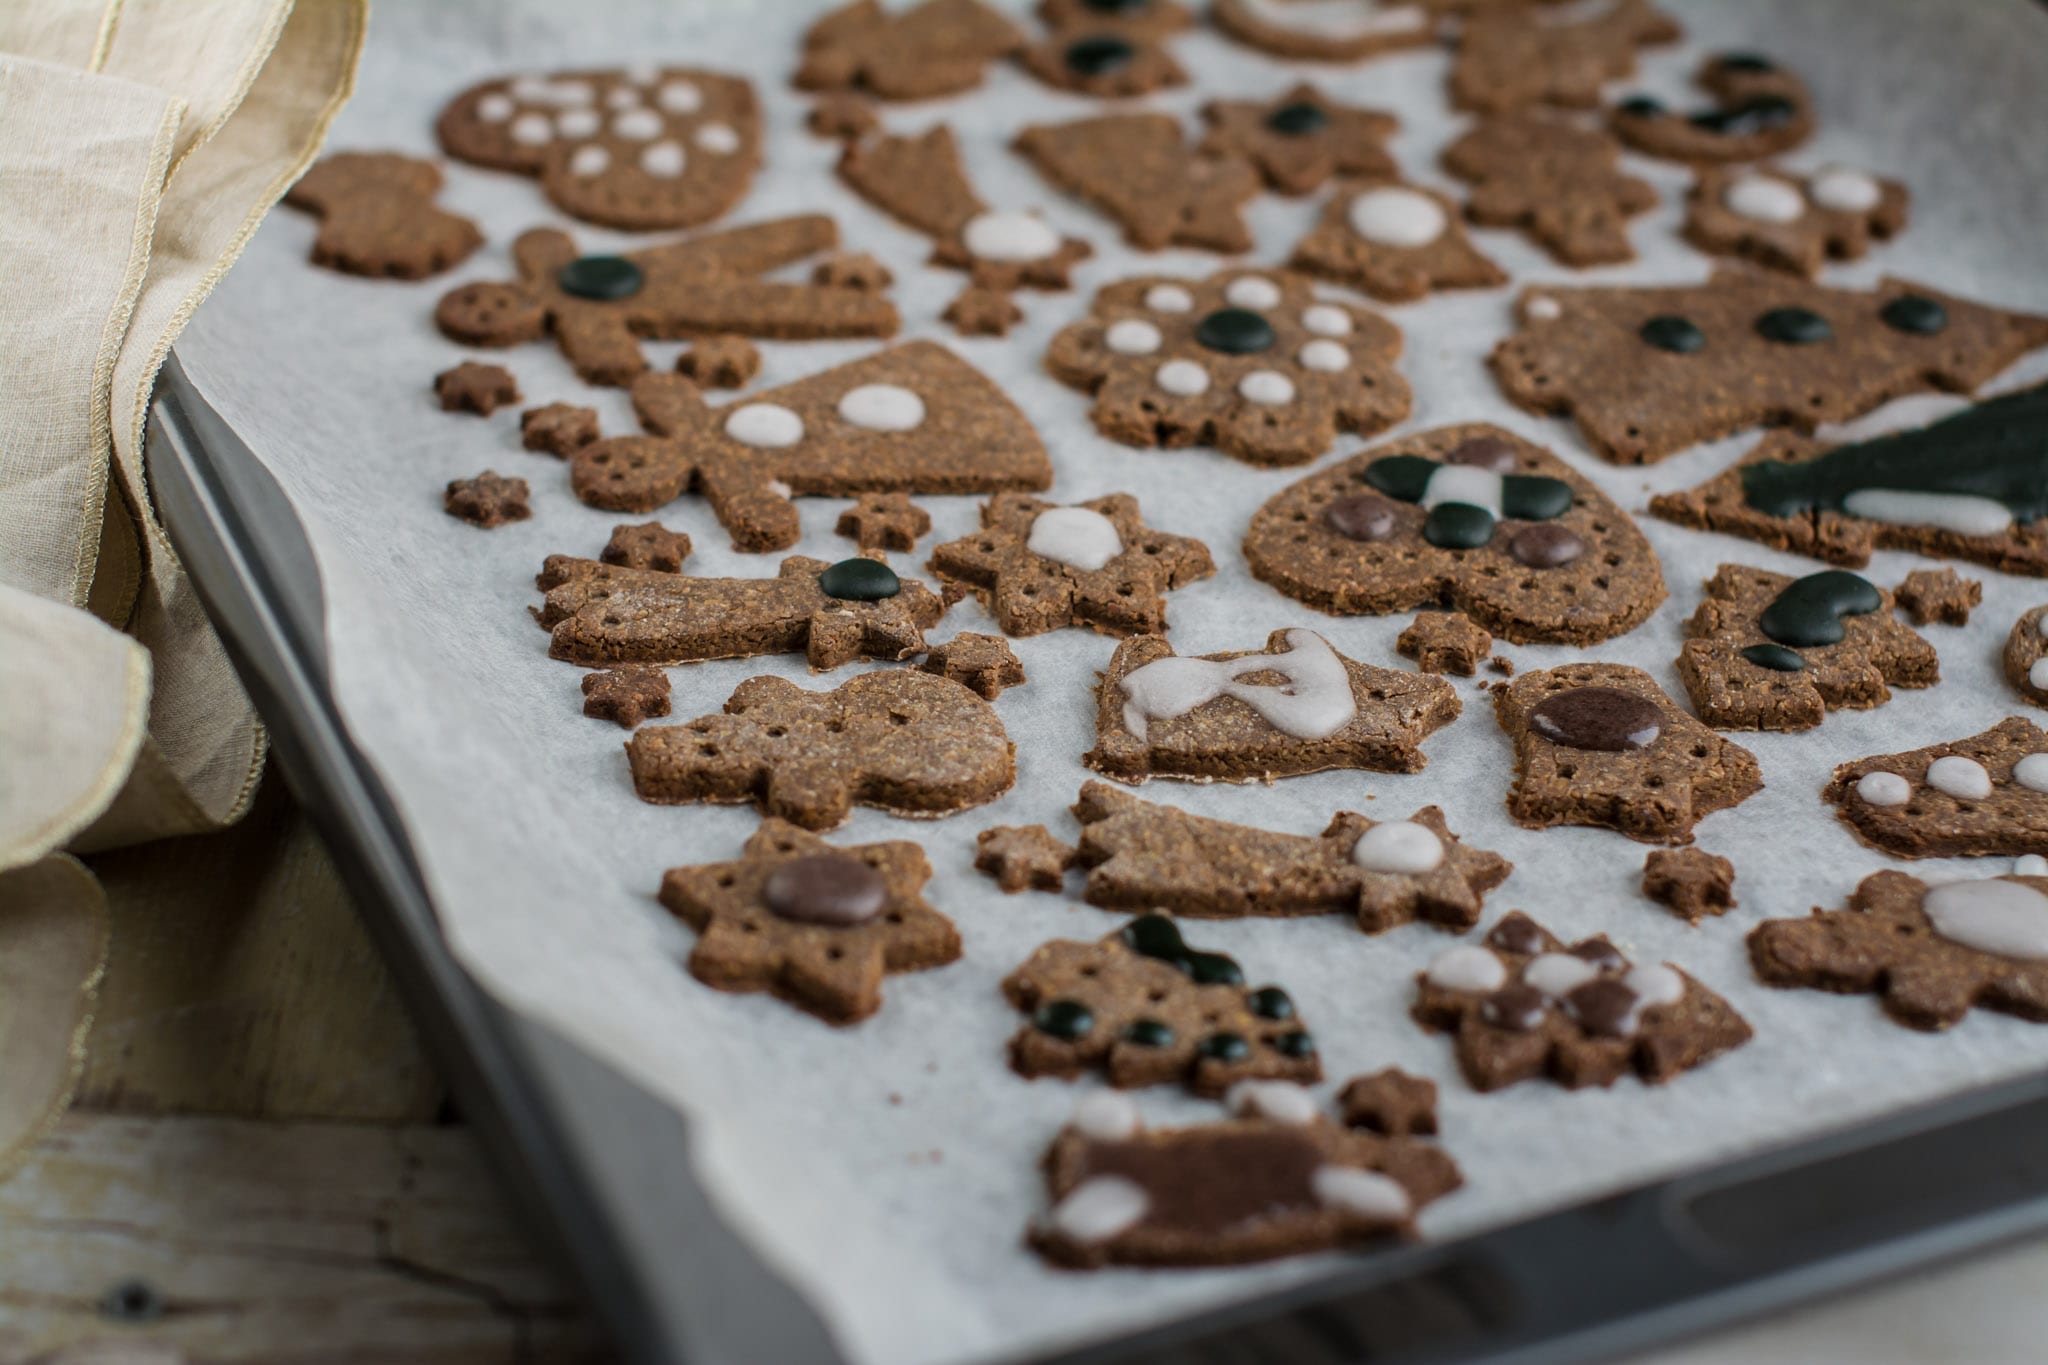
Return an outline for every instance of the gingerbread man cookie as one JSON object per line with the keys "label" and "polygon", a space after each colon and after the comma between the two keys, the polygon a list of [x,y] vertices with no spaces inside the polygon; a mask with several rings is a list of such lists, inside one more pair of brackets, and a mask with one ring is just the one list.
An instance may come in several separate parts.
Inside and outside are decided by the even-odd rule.
{"label": "gingerbread man cookie", "polygon": [[1433,291],[1490,287],[1508,282],[1506,273],[1473,246],[1460,223],[1457,207],[1447,196],[1388,177],[1368,177],[1342,185],[1326,206],[1315,228],[1297,244],[1289,261],[1296,269],[1358,289],[1389,302],[1413,301]]}
{"label": "gingerbread man cookie", "polygon": [[1179,121],[1167,113],[1110,115],[1063,124],[1027,126],[1012,145],[1057,186],[1092,203],[1120,223],[1127,241],[1139,250],[1156,251],[1175,245],[1229,253],[1247,252],[1254,245],[1240,210],[1260,189],[1260,173],[1242,158],[1206,155],[1187,145]]}
{"label": "gingerbread man cookie", "polygon": [[336,153],[320,160],[285,194],[284,203],[311,212],[321,223],[309,256],[314,264],[349,274],[415,280],[443,272],[467,258],[484,240],[474,221],[437,207],[433,201],[443,183],[441,171],[431,163],[392,153]]}
{"label": "gingerbread man cookie", "polygon": [[1548,117],[1526,114],[1517,117],[1488,119],[1455,140],[1443,153],[1444,168],[1473,184],[1465,212],[1475,224],[1520,228],[1561,263],[1577,267],[1623,262],[1635,258],[1627,236],[1627,220],[1654,207],[1659,200],[1653,185],[1618,169],[1619,145],[1611,135]]}
{"label": "gingerbread man cookie", "polygon": [[1679,25],[1643,0],[1619,0],[1589,15],[1531,7],[1498,7],[1467,17],[1459,32],[1450,78],[1451,101],[1456,108],[1496,114],[1538,103],[1584,108],[1597,107],[1604,83],[1634,74],[1639,47],[1675,42],[1683,35]]}
{"label": "gingerbread man cookie", "polygon": [[1837,767],[1822,795],[1861,841],[1900,857],[2022,855],[2048,852],[2048,733],[2022,717],[2011,717],[1976,736],[1899,753],[1873,756]]}
{"label": "gingerbread man cookie", "polygon": [[1815,125],[1810,96],[1802,79],[1758,54],[1730,53],[1709,58],[1699,70],[1695,81],[1717,101],[1716,106],[1688,114],[1676,113],[1654,98],[1639,95],[1623,100],[1609,111],[1609,126],[1629,147],[1651,156],[1690,162],[1753,162],[1785,152],[1806,141]]}
{"label": "gingerbread man cookie", "polygon": [[1342,104],[1327,97],[1314,85],[1303,82],[1266,101],[1216,100],[1201,106],[1208,132],[1197,150],[1206,154],[1242,157],[1254,163],[1270,188],[1282,194],[1303,195],[1316,190],[1333,177],[1385,177],[1397,174],[1397,166],[1384,144],[1400,127],[1398,116],[1382,110]]}
{"label": "gingerbread man cookie", "polygon": [[1026,39],[1004,15],[977,0],[917,0],[891,15],[878,0],[854,0],[820,18],[805,32],[802,61],[793,82],[799,89],[832,91],[859,88],[885,100],[917,100],[958,93],[980,84],[989,63],[1020,50]]}
{"label": "gingerbread man cookie", "polygon": [[1828,166],[1803,176],[1769,165],[1738,170],[1712,165],[1703,167],[1688,195],[1684,235],[1696,246],[1713,254],[1742,256],[1766,266],[1811,277],[1829,259],[1850,260],[1864,256],[1873,240],[1887,240],[1904,229],[1910,197],[1903,184],[1843,166]]}

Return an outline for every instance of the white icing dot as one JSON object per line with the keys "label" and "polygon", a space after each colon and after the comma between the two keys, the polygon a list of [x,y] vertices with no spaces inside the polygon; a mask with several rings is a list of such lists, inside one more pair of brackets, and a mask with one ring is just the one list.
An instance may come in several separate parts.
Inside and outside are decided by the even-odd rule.
{"label": "white icing dot", "polygon": [[557,117],[557,126],[562,136],[570,138],[587,138],[597,133],[602,125],[602,118],[595,110],[584,108],[566,110]]}
{"label": "white icing dot", "polygon": [[883,432],[902,432],[915,429],[923,423],[926,415],[925,405],[920,397],[909,389],[889,384],[868,384],[855,387],[842,396],[837,409],[840,416],[850,424],[864,429]]}
{"label": "white icing dot", "polygon": [[1847,167],[1829,166],[1821,169],[1808,181],[1807,190],[1814,202],[1824,208],[1839,212],[1862,213],[1875,208],[1882,198],[1882,189],[1876,180],[1867,173]]}
{"label": "white icing dot", "polygon": [[516,108],[515,100],[503,93],[493,92],[480,97],[475,108],[476,116],[483,121],[494,123],[504,122],[511,118]]}
{"label": "white icing dot", "polygon": [[663,83],[655,95],[655,102],[662,109],[670,113],[687,114],[696,112],[702,107],[704,100],[702,92],[695,84],[686,80],[677,79]]}
{"label": "white icing dot", "polygon": [[1856,784],[1856,795],[1866,804],[1882,807],[1902,806],[1912,798],[1911,786],[1902,775],[1880,770],[1867,773]]}
{"label": "white icing dot", "polygon": [[2044,638],[2048,638],[2048,610],[2043,610],[2042,614],[2037,618],[2036,627],[2036,633]]}
{"label": "white icing dot", "polygon": [[546,78],[536,75],[522,75],[512,80],[507,88],[517,100],[528,102],[540,102],[547,98],[549,83]]}
{"label": "white icing dot", "polygon": [[1314,1097],[1301,1085],[1284,1081],[1248,1079],[1236,1083],[1226,1092],[1225,1103],[1232,1113],[1241,1117],[1261,1117],[1293,1125],[1308,1125],[1316,1120],[1318,1112]]}
{"label": "white icing dot", "polygon": [[526,97],[533,102],[545,104],[560,108],[565,108],[591,104],[595,98],[595,92],[587,82],[563,80],[559,81],[543,81]]}
{"label": "white icing dot", "polygon": [[2048,752],[2039,752],[2026,755],[2017,761],[2012,772],[2013,779],[2029,791],[2048,792]]}
{"label": "white icing dot", "polygon": [[1263,405],[1279,405],[1291,402],[1295,396],[1295,387],[1287,377],[1274,370],[1260,369],[1247,372],[1237,384],[1237,392],[1249,401]]}
{"label": "white icing dot", "polygon": [[535,112],[526,112],[515,119],[510,126],[510,135],[514,141],[526,145],[542,145],[552,141],[554,136],[554,125],[547,115]]}
{"label": "white icing dot", "polygon": [[1176,359],[1161,365],[1155,373],[1154,380],[1158,388],[1174,396],[1185,397],[1197,396],[1206,392],[1210,385],[1210,377],[1199,363],[1185,359]]}
{"label": "white icing dot", "polygon": [[1440,838],[1425,826],[1411,821],[1385,821],[1368,828],[1354,843],[1351,860],[1358,866],[1372,872],[1406,874],[1425,874],[1441,865],[1446,854]]}
{"label": "white icing dot", "polygon": [[1415,190],[1399,187],[1383,187],[1361,193],[1352,200],[1347,212],[1351,227],[1360,237],[1378,245],[1410,249],[1424,247],[1440,238],[1448,226],[1445,212],[1435,200]]}
{"label": "white icing dot", "polygon": [[1125,319],[1112,324],[1104,333],[1104,343],[1110,351],[1125,355],[1143,355],[1156,352],[1162,343],[1162,336],[1158,327],[1146,321],[1135,319]]}
{"label": "white icing dot", "polygon": [[631,88],[622,86],[614,88],[607,93],[604,103],[606,107],[616,111],[641,107],[641,97],[639,92]]}
{"label": "white icing dot", "polygon": [[1850,493],[1843,499],[1843,510],[1852,516],[1891,524],[1929,526],[1966,535],[1996,535],[2008,530],[2013,521],[2012,513],[2002,502],[1978,495],[1865,488]]}
{"label": "white icing dot", "polygon": [[1500,988],[1507,979],[1506,965],[1494,952],[1482,945],[1462,944],[1447,949],[1433,960],[1425,976],[1429,983],[1444,989],[1466,992],[1491,992]]}
{"label": "white icing dot", "polygon": [[1943,883],[1927,890],[1921,904],[1938,935],[1982,952],[2029,960],[2048,959],[2048,896],[2024,884],[2000,879],[1983,879]]}
{"label": "white icing dot", "polygon": [[688,158],[681,144],[669,138],[648,144],[642,149],[639,159],[640,168],[649,175],[666,178],[672,178],[682,175]]}
{"label": "white icing dot", "polygon": [[1124,547],[1115,525],[1100,512],[1084,507],[1051,507],[1035,517],[1025,548],[1033,553],[1085,571],[1100,570],[1123,552]]}
{"label": "white icing dot", "polygon": [[1755,221],[1776,224],[1792,223],[1806,211],[1804,198],[1795,186],[1777,178],[1758,174],[1745,174],[1731,181],[1723,191],[1723,203],[1731,212]]}
{"label": "white icing dot", "polygon": [[1412,1202],[1405,1188],[1395,1180],[1378,1172],[1326,1163],[1315,1170],[1311,1178],[1311,1187],[1318,1201],[1325,1206],[1353,1215],[1378,1221],[1397,1222],[1406,1218],[1412,1210]]}
{"label": "white icing dot", "polygon": [[1271,280],[1255,276],[1245,276],[1232,281],[1225,290],[1225,298],[1232,306],[1248,309],[1264,309],[1276,306],[1281,301],[1281,291]]}
{"label": "white icing dot", "polygon": [[610,165],[610,156],[604,147],[596,145],[586,145],[576,149],[568,159],[567,168],[572,175],[583,178],[595,177],[606,171]]}
{"label": "white icing dot", "polygon": [[649,86],[656,84],[662,78],[662,68],[655,63],[631,63],[622,69],[623,77],[636,85]]}
{"label": "white icing dot", "polygon": [[1090,1138],[1103,1141],[1117,1141],[1127,1139],[1140,1130],[1142,1123],[1137,1107],[1129,1097],[1112,1090],[1095,1090],[1087,1093],[1077,1102],[1070,1121],[1071,1126]]}
{"label": "white icing dot", "polygon": [[1154,286],[1148,290],[1144,297],[1145,306],[1155,311],[1177,313],[1190,311],[1193,307],[1193,298],[1189,291],[1177,285],[1163,284]]}
{"label": "white icing dot", "polygon": [[[1171,720],[1226,696],[1240,700],[1276,729],[1298,739],[1319,740],[1334,734],[1356,718],[1356,702],[1349,671],[1321,635],[1303,628],[1288,631],[1285,652],[1246,654],[1235,659],[1215,660],[1192,656],[1166,655],[1129,672],[1119,683],[1125,696],[1123,725],[1135,738],[1146,740],[1152,720]],[[1276,685],[1254,685],[1237,681],[1244,674],[1278,672],[1285,681]]]}
{"label": "white icing dot", "polygon": [[1523,972],[1522,982],[1551,997],[1560,999],[1578,986],[1596,977],[1599,971],[1592,963],[1571,954],[1552,952],[1542,954],[1533,959]]}
{"label": "white icing dot", "polygon": [[2027,854],[2016,858],[2013,869],[2013,875],[2022,876],[2048,877],[2048,856],[2037,854]]}
{"label": "white icing dot", "polygon": [[1946,755],[1935,759],[1928,767],[1925,778],[1929,786],[1954,798],[1969,800],[1981,800],[1990,797],[1992,784],[1988,771],[1977,761],[1958,755]]}
{"label": "white icing dot", "polygon": [[994,261],[1031,261],[1043,259],[1056,253],[1062,244],[1058,233],[1042,220],[1030,214],[1016,211],[987,211],[969,220],[962,230],[962,240],[968,252],[979,259]]}
{"label": "white icing dot", "polygon": [[614,117],[611,125],[613,133],[622,139],[644,141],[661,136],[665,126],[661,116],[651,110],[643,108],[635,108],[621,112]]}
{"label": "white icing dot", "polygon": [[1675,1005],[1683,998],[1685,991],[1684,979],[1677,971],[1664,964],[1646,964],[1631,968],[1623,978],[1623,982],[1637,997],[1643,1008]]}
{"label": "white icing dot", "polygon": [[1307,369],[1322,372],[1339,372],[1349,367],[1350,355],[1347,349],[1335,340],[1317,339],[1305,343],[1297,354],[1297,360]]}
{"label": "white icing dot", "polygon": [[1051,1210],[1050,1223],[1056,1232],[1078,1243],[1095,1244],[1113,1239],[1142,1220],[1149,1208],[1149,1197],[1141,1186],[1124,1177],[1105,1175],[1089,1178],[1076,1187]]}
{"label": "white icing dot", "polygon": [[1341,337],[1349,335],[1353,329],[1351,317],[1344,309],[1328,304],[1316,304],[1305,309],[1301,316],[1301,323],[1309,332],[1326,337]]}
{"label": "white icing dot", "polygon": [[1527,299],[1523,306],[1524,311],[1529,318],[1539,321],[1548,321],[1557,319],[1562,313],[1562,306],[1555,298],[1545,295],[1536,295]]}
{"label": "white icing dot", "polygon": [[744,444],[757,447],[786,447],[795,444],[805,436],[802,418],[790,408],[770,403],[750,403],[737,408],[727,416],[723,428],[727,436]]}
{"label": "white icing dot", "polygon": [[740,135],[725,123],[713,122],[702,125],[695,133],[693,140],[699,148],[717,155],[730,155],[738,151],[741,145]]}
{"label": "white icing dot", "polygon": [[788,483],[779,479],[773,479],[768,482],[766,486],[775,496],[785,499],[790,499],[794,497],[794,490]]}
{"label": "white icing dot", "polygon": [[1442,503],[1459,503],[1483,508],[1497,519],[1502,515],[1504,477],[1501,472],[1474,465],[1441,464],[1430,473],[1420,505],[1428,510]]}
{"label": "white icing dot", "polygon": [[2030,666],[2027,677],[2030,686],[2039,691],[2048,691],[2048,655],[2036,660]]}

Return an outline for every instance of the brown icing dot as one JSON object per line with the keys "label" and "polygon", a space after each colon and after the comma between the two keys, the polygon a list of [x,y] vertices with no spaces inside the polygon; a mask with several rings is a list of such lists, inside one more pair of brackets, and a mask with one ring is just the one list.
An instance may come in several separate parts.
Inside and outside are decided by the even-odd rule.
{"label": "brown icing dot", "polygon": [[1503,439],[1491,436],[1480,436],[1465,441],[1448,452],[1444,457],[1445,463],[1475,466],[1501,473],[1511,472],[1516,463],[1514,448]]}
{"label": "brown icing dot", "polygon": [[1383,540],[1392,534],[1397,524],[1396,510],[1392,500],[1372,494],[1353,494],[1336,499],[1325,510],[1324,519],[1331,528],[1347,538],[1362,541]]}
{"label": "brown icing dot", "polygon": [[1543,934],[1533,920],[1518,912],[1501,920],[1489,934],[1488,941],[1491,946],[1502,951],[1533,956],[1544,951]]}
{"label": "brown icing dot", "polygon": [[1585,1031],[1591,1034],[1613,1037],[1628,1037],[1635,1032],[1639,1003],[1637,994],[1621,981],[1611,977],[1601,977],[1574,988],[1565,997],[1566,1009]]}
{"label": "brown icing dot", "polygon": [[825,853],[795,858],[775,866],[765,881],[762,895],[768,908],[781,918],[803,923],[842,926],[859,924],[875,916],[887,902],[888,894],[885,880],[862,860],[843,854]]}
{"label": "brown icing dot", "polygon": [[1586,939],[1574,945],[1568,950],[1570,954],[1597,967],[1604,972],[1619,972],[1626,969],[1628,963],[1622,954],[1607,941],[1599,939]]}
{"label": "brown icing dot", "polygon": [[1573,562],[1585,554],[1588,547],[1582,539],[1568,528],[1551,523],[1539,523],[1527,527],[1516,533],[1509,545],[1510,554],[1523,565],[1539,568],[1556,567]]}
{"label": "brown icing dot", "polygon": [[1480,1004],[1481,1017],[1488,1024],[1518,1032],[1532,1032],[1541,1025],[1547,1010],[1547,999],[1540,990],[1522,983],[1515,983],[1503,987],[1486,997]]}
{"label": "brown icing dot", "polygon": [[1585,750],[1619,752],[1642,749],[1655,742],[1664,724],[1664,712],[1654,703],[1633,693],[1610,687],[1590,686],[1570,689],[1549,696],[1529,712],[1529,725],[1538,735],[1554,743]]}

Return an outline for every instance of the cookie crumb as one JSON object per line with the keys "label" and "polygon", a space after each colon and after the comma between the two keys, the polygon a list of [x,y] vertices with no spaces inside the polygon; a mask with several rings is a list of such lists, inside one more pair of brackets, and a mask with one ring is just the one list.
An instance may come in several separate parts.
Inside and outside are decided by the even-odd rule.
{"label": "cookie crumb", "polygon": [[693,548],[688,535],[669,530],[656,520],[643,523],[615,527],[600,557],[601,562],[629,568],[678,574]]}
{"label": "cookie crumb", "polygon": [[1511,678],[1515,672],[1515,664],[1505,656],[1495,655],[1488,659],[1487,664],[1489,671],[1502,676]]}
{"label": "cookie crumb", "polygon": [[560,402],[525,410],[521,417],[522,443],[526,449],[543,452],[565,459],[600,437],[599,419],[595,409]]}
{"label": "cookie crumb", "polygon": [[671,686],[668,676],[660,668],[633,666],[587,674],[582,681],[585,716],[614,722],[623,728],[632,729],[645,719],[669,715]]}
{"label": "cookie crumb", "polygon": [[975,869],[993,878],[1004,892],[1012,894],[1028,889],[1059,891],[1063,888],[1065,871],[1075,865],[1079,857],[1076,849],[1053,836],[1044,824],[1018,827],[993,827],[978,833]]}
{"label": "cookie crumb", "polygon": [[742,387],[760,371],[762,358],[758,348],[745,337],[733,335],[714,335],[697,340],[677,361],[676,371],[707,388],[730,389]]}
{"label": "cookie crumb", "polygon": [[450,481],[444,493],[444,508],[451,515],[482,528],[493,528],[510,522],[526,520],[532,516],[529,486],[523,478],[503,478],[493,471],[487,470],[474,478]]}
{"label": "cookie crumb", "polygon": [[518,402],[521,396],[515,377],[502,366],[465,361],[435,377],[435,392],[444,411],[462,411],[487,416],[502,406]]}
{"label": "cookie crumb", "polygon": [[1952,568],[1944,567],[1937,569],[1921,569],[1910,572],[1893,593],[1897,603],[1906,610],[1915,625],[1941,624],[1959,626],[1967,624],[1971,611],[1983,601],[1983,586],[1980,581],[1963,578]]}
{"label": "cookie crumb", "polygon": [[962,336],[1003,336],[1025,316],[1007,292],[977,284],[970,284],[949,304],[942,316]]}
{"label": "cookie crumb", "polygon": [[1652,850],[1647,856],[1641,885],[1643,894],[1694,925],[1705,915],[1722,915],[1738,904],[1733,896],[1734,870],[1729,860],[1697,848]]}
{"label": "cookie crumb", "polygon": [[849,508],[841,513],[835,525],[835,533],[854,540],[862,551],[879,550],[912,551],[918,538],[931,530],[930,514],[910,500],[909,495],[901,492],[865,493]]}
{"label": "cookie crumb", "polygon": [[1345,1126],[1364,1129],[1391,1137],[1432,1136],[1438,1133],[1437,1087],[1434,1082],[1391,1067],[1370,1075],[1360,1075],[1350,1080],[1337,1097]]}
{"label": "cookie crumb", "polygon": [[919,666],[923,671],[951,679],[992,700],[1009,687],[1021,685],[1027,681],[1023,666],[1003,637],[963,631],[952,639],[933,648]]}
{"label": "cookie crumb", "polygon": [[1487,657],[1493,642],[1492,635],[1460,612],[1421,611],[1397,639],[1397,652],[1416,661],[1422,671],[1470,676],[1476,673],[1479,661]]}

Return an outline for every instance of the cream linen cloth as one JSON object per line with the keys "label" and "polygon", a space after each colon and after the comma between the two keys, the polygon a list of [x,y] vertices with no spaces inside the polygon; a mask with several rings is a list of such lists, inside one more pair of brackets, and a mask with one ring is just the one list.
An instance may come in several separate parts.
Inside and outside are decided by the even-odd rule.
{"label": "cream linen cloth", "polygon": [[308,165],[352,86],[366,19],[366,0],[7,0],[0,4],[0,1172],[57,1115],[72,1084],[105,952],[106,907],[91,874],[70,854],[218,827],[244,812],[263,764],[265,737],[153,512],[141,449],[148,393],[174,338],[273,204]]}

